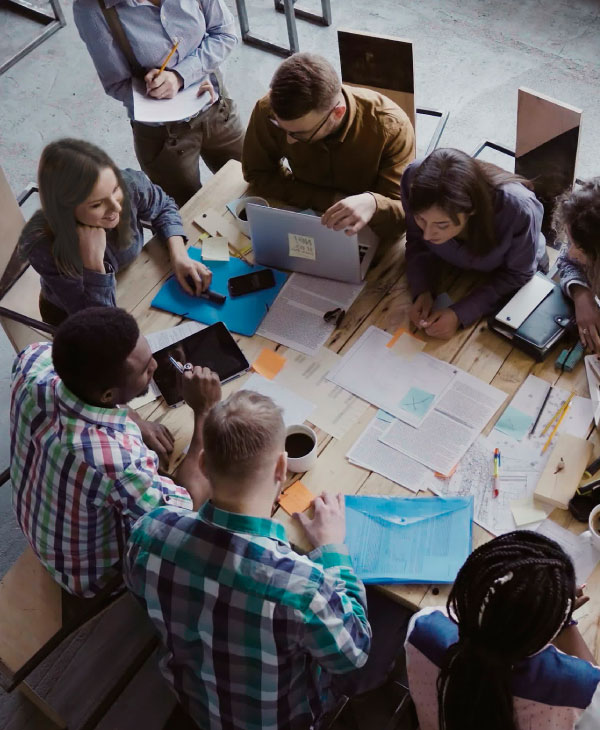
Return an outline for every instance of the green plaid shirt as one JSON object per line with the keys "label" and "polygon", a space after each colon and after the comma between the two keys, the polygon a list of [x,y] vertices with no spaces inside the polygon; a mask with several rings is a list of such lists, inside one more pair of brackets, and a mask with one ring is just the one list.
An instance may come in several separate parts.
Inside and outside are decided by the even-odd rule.
{"label": "green plaid shirt", "polygon": [[159,632],[166,651],[162,661],[162,671],[193,720],[204,730],[307,730],[321,713],[326,699],[327,673],[344,673],[364,665],[370,645],[371,630],[366,617],[365,587],[355,575],[345,545],[326,545],[304,556],[294,552],[286,538],[283,526],[275,521],[226,512],[207,503],[195,514],[171,507],[157,509],[138,520],[130,537],[125,564],[126,584],[143,601]]}

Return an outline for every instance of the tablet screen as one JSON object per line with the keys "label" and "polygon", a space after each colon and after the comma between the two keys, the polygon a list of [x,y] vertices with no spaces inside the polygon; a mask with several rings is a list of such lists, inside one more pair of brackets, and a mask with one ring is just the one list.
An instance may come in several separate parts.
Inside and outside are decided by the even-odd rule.
{"label": "tablet screen", "polygon": [[204,329],[154,353],[158,366],[154,374],[154,380],[168,405],[174,405],[182,400],[180,375],[169,359],[169,355],[182,364],[189,363],[209,368],[218,374],[222,383],[248,370],[249,364],[227,328],[221,321]]}

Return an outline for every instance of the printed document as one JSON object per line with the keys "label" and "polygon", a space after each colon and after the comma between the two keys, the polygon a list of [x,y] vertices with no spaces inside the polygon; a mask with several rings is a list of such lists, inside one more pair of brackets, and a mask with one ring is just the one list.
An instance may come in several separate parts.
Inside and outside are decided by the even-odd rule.
{"label": "printed document", "polygon": [[241,389],[253,391],[269,397],[283,410],[283,419],[286,426],[301,424],[306,420],[310,418],[315,408],[315,404],[298,395],[292,391],[273,380],[269,380],[255,373],[250,376],[241,387]]}
{"label": "printed document", "polygon": [[198,97],[197,93],[200,86],[199,82],[181,90],[171,99],[154,99],[146,94],[146,84],[141,80],[134,80],[132,86],[134,110],[134,119],[139,122],[152,123],[179,121],[194,116],[206,106],[210,104],[210,94],[206,91]]}
{"label": "printed document", "polygon": [[451,583],[471,551],[473,502],[471,497],[442,499],[428,497],[414,498],[364,496],[346,496],[346,541],[356,574],[366,583]]}
{"label": "printed document", "polygon": [[323,318],[324,314],[338,308],[347,311],[364,287],[364,282],[359,284],[345,283],[294,272],[288,279],[257,330],[258,334],[310,356],[316,356],[335,328],[335,323],[326,323]]}

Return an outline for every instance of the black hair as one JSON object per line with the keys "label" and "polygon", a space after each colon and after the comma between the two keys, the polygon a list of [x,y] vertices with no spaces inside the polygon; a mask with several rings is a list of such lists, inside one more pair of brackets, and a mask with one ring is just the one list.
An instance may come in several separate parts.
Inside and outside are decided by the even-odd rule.
{"label": "black hair", "polygon": [[449,616],[458,624],[459,640],[445,652],[437,684],[439,729],[445,730],[517,730],[511,686],[513,665],[540,650],[549,643],[570,620],[574,606],[576,589],[574,568],[570,559],[558,544],[542,535],[527,531],[516,531],[501,536],[481,546],[472,553],[459,572],[447,602]]}
{"label": "black hair", "polygon": [[102,392],[108,389],[121,386],[125,381],[127,375],[125,361],[136,346],[140,334],[136,319],[123,309],[108,307],[94,307],[85,309],[70,316],[58,327],[53,340],[52,355],[55,371],[70,391],[81,400],[88,401],[92,392]]}

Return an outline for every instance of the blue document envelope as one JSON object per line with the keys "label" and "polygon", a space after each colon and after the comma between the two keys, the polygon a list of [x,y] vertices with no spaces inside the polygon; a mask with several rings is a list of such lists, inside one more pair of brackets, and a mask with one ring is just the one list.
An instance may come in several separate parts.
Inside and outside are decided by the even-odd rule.
{"label": "blue document envelope", "polygon": [[411,498],[368,496],[345,496],[347,538],[346,540],[356,573],[366,583],[452,583],[471,551],[472,535],[473,497],[442,498],[438,497]]}
{"label": "blue document envelope", "polygon": [[[227,262],[211,261],[207,262],[213,274],[211,289],[220,294],[227,296],[226,302],[220,305],[207,300],[186,294],[173,276],[163,285],[150,305],[209,325],[223,321],[230,331],[247,336],[253,335],[287,279],[288,274],[272,269],[276,284],[272,288],[236,297],[230,297],[227,286],[228,280],[233,277],[260,271],[266,267],[252,267],[241,260],[233,257]],[[188,252],[191,258],[201,262],[201,250],[190,246]]]}

